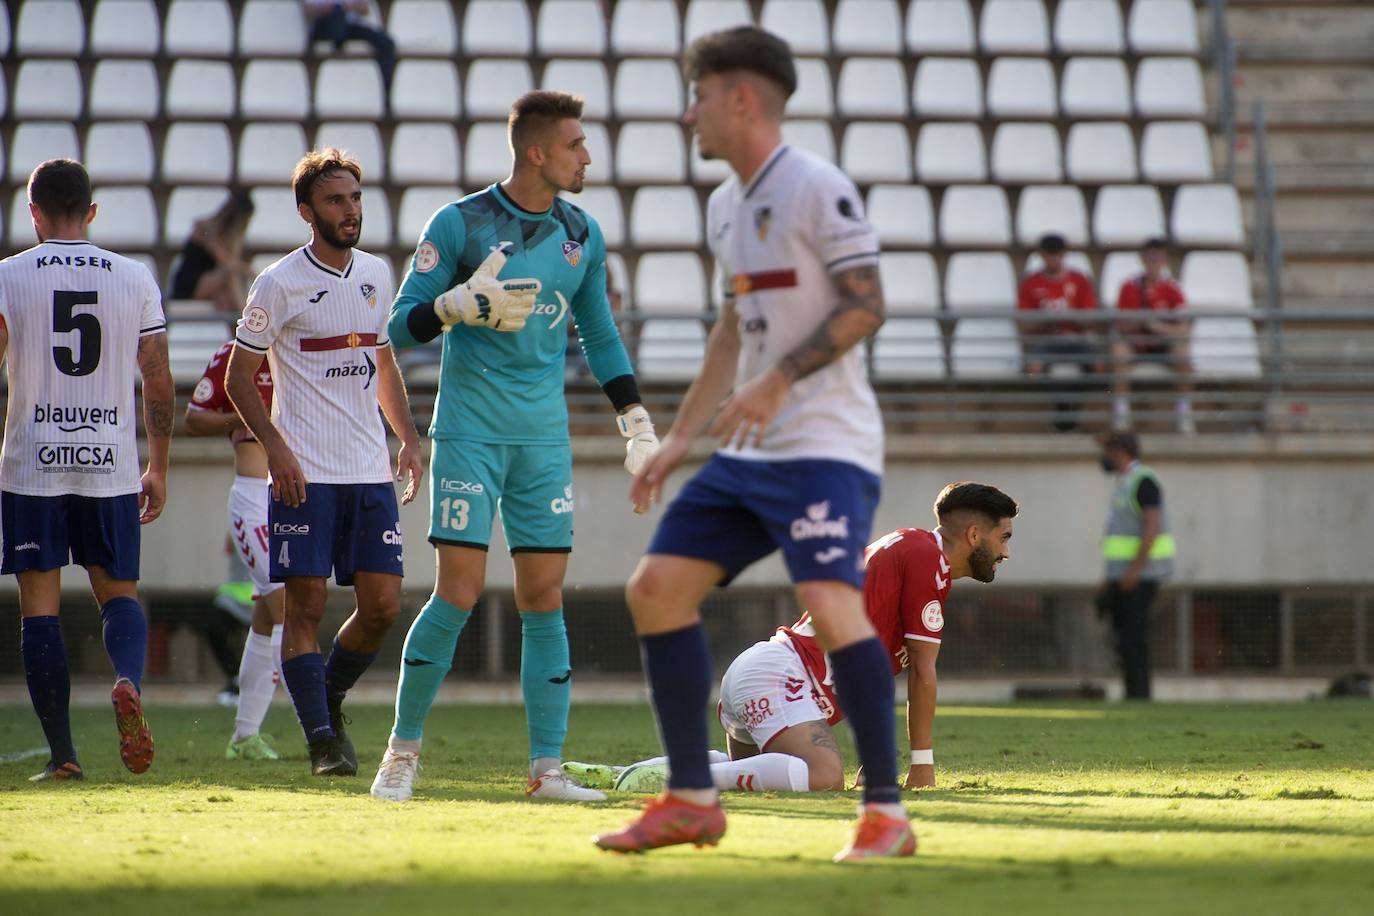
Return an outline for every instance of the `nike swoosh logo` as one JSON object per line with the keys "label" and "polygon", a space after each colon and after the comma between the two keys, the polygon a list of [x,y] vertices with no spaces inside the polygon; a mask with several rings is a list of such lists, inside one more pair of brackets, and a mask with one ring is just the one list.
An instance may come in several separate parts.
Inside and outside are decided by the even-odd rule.
{"label": "nike swoosh logo", "polygon": [[406,666],[425,666],[435,664],[431,661],[422,659],[412,659],[406,658],[402,660]]}
{"label": "nike swoosh logo", "polygon": [[569,682],[571,675],[571,671],[569,670],[561,677],[555,677],[549,678],[549,683],[560,684]]}

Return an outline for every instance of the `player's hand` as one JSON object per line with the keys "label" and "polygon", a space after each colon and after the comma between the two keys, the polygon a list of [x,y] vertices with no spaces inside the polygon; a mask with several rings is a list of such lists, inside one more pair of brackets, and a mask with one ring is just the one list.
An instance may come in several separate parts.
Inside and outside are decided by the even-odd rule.
{"label": "player's hand", "polygon": [[148,524],[160,516],[165,506],[166,498],[166,485],[165,476],[148,469],[141,477],[141,491],[139,496],[140,524]]}
{"label": "player's hand", "polygon": [[411,503],[418,494],[419,488],[424,472],[420,451],[420,444],[418,440],[412,443],[403,443],[397,455],[396,480],[406,479],[406,485],[401,498],[402,506]]}
{"label": "player's hand", "polygon": [[496,250],[491,253],[465,282],[440,295],[434,302],[435,312],[446,330],[459,323],[504,332],[516,332],[523,328],[536,303],[536,298],[542,287],[537,278],[496,279],[508,259],[504,250]]}
{"label": "player's hand", "polygon": [[1129,566],[1119,581],[1119,589],[1124,592],[1128,592],[1132,591],[1138,586],[1140,579],[1140,570]]}
{"label": "player's hand", "polygon": [[690,443],[685,439],[679,439],[670,432],[656,449],[641,465],[634,475],[629,492],[631,503],[637,513],[642,513],[660,499],[663,483],[671,472],[678,467],[687,454]]}
{"label": "player's hand", "polygon": [[273,499],[293,508],[306,502],[306,486],[308,482],[295,456],[284,442],[279,442],[270,447],[266,447]]}
{"label": "player's hand", "polygon": [[751,444],[761,446],[768,426],[780,408],[790,386],[785,377],[775,369],[770,369],[737,389],[723,402],[709,430],[710,435],[719,437],[723,446],[728,447],[732,444],[738,449]]}
{"label": "player's hand", "polygon": [[617,426],[622,436],[627,439],[624,467],[631,475],[635,475],[645,463],[660,447],[652,421],[646,409],[641,405],[636,405],[617,416]]}
{"label": "player's hand", "polygon": [[936,786],[934,767],[933,765],[920,764],[922,765],[911,765],[905,780],[905,788],[909,789],[932,788]]}

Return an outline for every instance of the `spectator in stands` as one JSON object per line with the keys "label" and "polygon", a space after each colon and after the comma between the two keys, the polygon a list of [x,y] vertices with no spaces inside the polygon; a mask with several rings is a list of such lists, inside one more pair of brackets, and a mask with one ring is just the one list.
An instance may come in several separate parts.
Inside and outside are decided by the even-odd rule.
{"label": "spectator in stands", "polygon": [[1192,434],[1196,431],[1191,408],[1192,372],[1190,356],[1190,320],[1175,314],[1187,303],[1181,288],[1169,275],[1167,247],[1163,239],[1152,238],[1145,243],[1141,256],[1145,271],[1122,284],[1117,301],[1117,311],[1151,312],[1153,317],[1135,321],[1119,320],[1111,348],[1113,367],[1113,427],[1118,430],[1130,430],[1129,370],[1132,360],[1146,359],[1163,360],[1171,366],[1175,374],[1177,390],[1176,419],[1179,433]]}
{"label": "spectator in stands", "polygon": [[390,90],[396,63],[396,48],[394,40],[382,29],[363,19],[370,10],[369,0],[302,0],[306,17],[311,26],[309,36],[310,41],[331,41],[337,51],[347,39],[362,40],[373,47],[382,78],[384,91],[384,104],[389,105]]}
{"label": "spectator in stands", "polygon": [[[1061,235],[1050,233],[1040,239],[1038,251],[1043,262],[1043,268],[1026,275],[1019,286],[1017,311],[1060,312],[1097,310],[1098,304],[1091,280],[1081,273],[1065,267],[1066,241]],[[1069,321],[1022,321],[1017,324],[1023,347],[1026,372],[1030,375],[1042,375],[1052,364],[1066,364],[1078,367],[1082,372],[1100,372],[1103,347],[1095,326]],[[1062,429],[1072,429],[1075,423],[1070,414],[1075,405],[1061,402],[1058,406],[1059,418],[1055,424]]]}
{"label": "spectator in stands", "polygon": [[254,210],[252,199],[245,191],[233,191],[214,214],[195,220],[190,235],[172,268],[170,299],[197,299],[213,301],[220,310],[236,314],[244,308],[247,286],[252,273],[251,266],[242,260],[244,235]]}

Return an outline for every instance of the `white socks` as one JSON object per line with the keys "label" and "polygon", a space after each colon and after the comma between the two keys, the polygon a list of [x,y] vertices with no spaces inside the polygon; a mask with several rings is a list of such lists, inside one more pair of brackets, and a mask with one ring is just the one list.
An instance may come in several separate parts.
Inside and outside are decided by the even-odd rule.
{"label": "white socks", "polygon": [[800,792],[809,791],[809,765],[801,758],[779,753],[764,753],[737,761],[713,763],[710,768],[716,789],[724,791],[777,791]]}
{"label": "white socks", "polygon": [[282,625],[274,625],[271,637],[250,630],[245,645],[238,676],[240,692],[233,741],[238,742],[258,733],[273,698],[277,684],[280,680],[280,653]]}

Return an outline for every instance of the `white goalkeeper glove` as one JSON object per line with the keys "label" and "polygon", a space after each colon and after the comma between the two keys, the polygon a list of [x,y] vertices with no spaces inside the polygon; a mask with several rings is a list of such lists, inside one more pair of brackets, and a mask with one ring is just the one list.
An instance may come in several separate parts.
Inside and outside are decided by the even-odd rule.
{"label": "white goalkeeper glove", "polygon": [[491,253],[465,282],[440,295],[434,302],[434,309],[446,332],[455,324],[483,327],[502,332],[515,332],[521,330],[535,306],[542,284],[535,278],[496,279],[508,259],[504,250],[496,250]]}
{"label": "white goalkeeper glove", "polygon": [[627,439],[625,467],[630,474],[636,474],[646,461],[658,450],[660,445],[648,412],[643,406],[635,406],[617,416],[617,424],[622,436]]}

